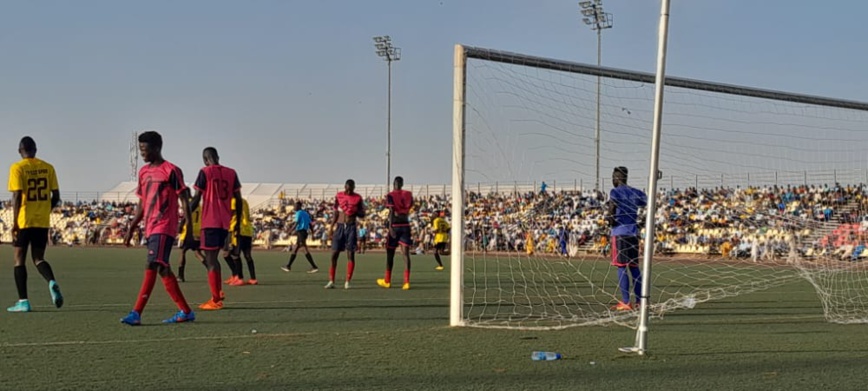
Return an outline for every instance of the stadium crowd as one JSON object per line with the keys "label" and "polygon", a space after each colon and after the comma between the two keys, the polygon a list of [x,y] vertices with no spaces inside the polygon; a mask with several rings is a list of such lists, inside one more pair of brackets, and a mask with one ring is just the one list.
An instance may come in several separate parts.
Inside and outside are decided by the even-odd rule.
{"label": "stadium crowd", "polygon": [[[659,191],[656,219],[657,241],[655,251],[662,253],[683,253],[747,257],[757,261],[776,257],[826,255],[849,259],[857,259],[865,251],[868,225],[868,199],[865,185],[845,186],[836,184],[831,186],[781,186],[698,189],[692,188]],[[578,250],[607,253],[610,247],[603,209],[606,197],[596,192],[553,192],[542,190],[538,192],[489,194],[469,193],[466,204],[465,245],[469,251],[505,251],[568,255]],[[51,240],[54,245],[103,245],[120,243],[136,205],[105,202],[65,203],[54,212]],[[294,199],[279,199],[274,205],[252,212],[256,243],[266,248],[290,245]],[[418,253],[427,252],[433,247],[432,219],[441,212],[449,215],[449,198],[441,195],[415,198],[416,205],[410,217]],[[367,215],[360,227],[360,235],[366,248],[382,248],[387,230],[383,224],[388,212],[381,198],[366,198]],[[312,246],[327,247],[329,235],[327,222],[333,215],[332,200],[302,199],[303,207],[313,215]],[[5,202],[0,219],[0,227],[4,233],[8,231],[11,214]],[[136,243],[141,242],[141,232],[134,232]]]}

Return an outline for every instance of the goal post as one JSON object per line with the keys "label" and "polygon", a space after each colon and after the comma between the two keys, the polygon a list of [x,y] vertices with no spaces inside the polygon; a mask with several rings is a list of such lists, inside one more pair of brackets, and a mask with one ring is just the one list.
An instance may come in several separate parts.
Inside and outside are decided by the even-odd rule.
{"label": "goal post", "polygon": [[450,326],[464,326],[463,310],[464,268],[464,253],[463,249],[464,237],[464,161],[465,157],[464,150],[465,133],[464,132],[466,57],[465,48],[461,45],[455,45],[454,54],[453,121],[453,143],[451,205],[451,211],[453,226],[451,232],[450,304]]}
{"label": "goal post", "polygon": [[[630,166],[630,184],[648,192],[655,75],[456,44],[454,53],[450,308],[450,326],[548,330],[578,326],[615,324],[637,328],[638,311],[613,311],[620,295],[617,272],[609,263],[606,246],[598,241],[607,235],[603,224],[598,224],[603,210],[598,194],[577,184],[594,184],[593,139],[596,77],[603,78],[602,108],[601,173],[619,166]],[[666,76],[666,99],[659,167],[662,172],[656,227],[661,236],[652,237],[646,248],[683,257],[654,257],[654,275],[646,280],[650,287],[649,315],[656,317],[711,301],[762,290],[806,279],[815,285],[829,319],[868,319],[868,286],[862,288],[861,279],[868,279],[868,270],[830,262],[831,254],[807,252],[810,243],[826,241],[839,230],[840,221],[818,219],[816,212],[837,181],[855,186],[868,181],[867,103]],[[706,244],[707,238],[738,237],[740,242],[730,258],[713,257],[719,243]],[[784,197],[788,187],[806,192],[801,203],[786,201],[779,212],[770,200]],[[569,246],[584,252],[557,255],[559,229],[571,229]],[[843,212],[856,207],[854,201],[835,206]],[[751,251],[770,255],[758,261]]]}

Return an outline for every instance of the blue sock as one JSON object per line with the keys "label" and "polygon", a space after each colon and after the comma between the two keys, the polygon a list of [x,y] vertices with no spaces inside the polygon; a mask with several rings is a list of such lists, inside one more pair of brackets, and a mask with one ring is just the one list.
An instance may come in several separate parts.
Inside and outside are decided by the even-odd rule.
{"label": "blue sock", "polygon": [[641,270],[637,267],[631,267],[630,270],[634,286],[635,301],[638,303],[640,302],[641,294],[642,279],[641,274]]}
{"label": "blue sock", "polygon": [[626,273],[625,267],[618,267],[618,273],[619,285],[622,295],[622,302],[628,304],[630,303],[630,282],[628,277]]}

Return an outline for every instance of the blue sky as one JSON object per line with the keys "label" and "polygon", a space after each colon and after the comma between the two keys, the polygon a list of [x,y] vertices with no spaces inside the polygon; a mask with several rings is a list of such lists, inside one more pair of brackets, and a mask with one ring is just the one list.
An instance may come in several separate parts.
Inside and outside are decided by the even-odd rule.
{"label": "blue sky", "polygon": [[[0,164],[14,163],[18,138],[26,134],[35,137],[42,157],[56,165],[64,191],[102,191],[128,178],[128,147],[132,132],[155,128],[165,136],[164,156],[182,167],[190,180],[201,165],[200,152],[204,146],[217,146],[226,165],[236,167],[244,182],[339,183],[350,177],[361,183],[382,183],[385,169],[386,64],[374,54],[371,36],[388,34],[403,51],[403,59],[393,66],[393,174],[404,175],[409,183],[442,183],[451,180],[452,46],[459,43],[590,63],[596,63],[596,37],[581,21],[576,1],[463,0],[363,1],[61,1],[3,2],[0,6],[0,125],[6,147],[0,148]],[[672,1],[668,73],[672,75],[864,101],[868,101],[868,55],[863,48],[868,26],[862,22],[868,3],[852,1],[800,2],[778,0]],[[604,7],[614,14],[614,28],[604,33],[603,65],[652,72],[655,62],[659,1],[610,1]]]}

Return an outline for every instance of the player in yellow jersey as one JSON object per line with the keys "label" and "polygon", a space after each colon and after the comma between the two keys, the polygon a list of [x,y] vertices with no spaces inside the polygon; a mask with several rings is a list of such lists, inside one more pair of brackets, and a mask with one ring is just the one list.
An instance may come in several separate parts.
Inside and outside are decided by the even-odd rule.
{"label": "player in yellow jersey", "polygon": [[[231,241],[232,246],[229,255],[234,265],[236,275],[234,280],[229,282],[230,285],[237,286],[248,284],[257,286],[258,282],[256,278],[254,261],[252,257],[253,227],[250,220],[250,216],[249,205],[246,199],[242,198],[242,204],[241,223],[240,230],[234,229],[237,223],[234,211],[236,207],[234,198],[232,202],[232,219],[230,223]],[[243,253],[249,272],[250,278],[245,284],[244,280],[243,267],[241,261],[241,254]],[[237,236],[234,232],[238,232]]]}
{"label": "player in yellow jersey", "polygon": [[186,225],[186,217],[183,217],[180,225],[181,229],[179,235],[179,243],[181,243],[181,253],[179,262],[178,277],[181,282],[185,282],[186,253],[190,250],[194,251],[194,255],[204,266],[204,255],[200,248],[200,241],[199,234],[201,230],[201,205],[191,212],[193,226],[192,231],[192,241],[186,241],[187,234]]}
{"label": "player in yellow jersey", "polygon": [[434,220],[432,224],[434,234],[434,256],[438,266],[434,269],[439,271],[444,269],[440,256],[441,254],[445,254],[447,249],[450,232],[450,226],[445,217],[445,212],[441,211]]}
{"label": "player in yellow jersey", "polygon": [[15,262],[14,276],[19,298],[18,302],[6,310],[10,312],[29,312],[31,308],[27,292],[27,273],[25,265],[28,247],[31,251],[31,258],[40,274],[48,281],[52,301],[58,309],[63,305],[64,300],[49,263],[45,261],[44,256],[48,241],[48,231],[50,227],[50,216],[52,209],[60,203],[60,195],[56,172],[51,164],[36,158],[36,143],[31,137],[27,136],[21,139],[18,150],[22,160],[11,165],[8,186],[8,190],[12,192],[13,212],[13,223],[12,232]]}

